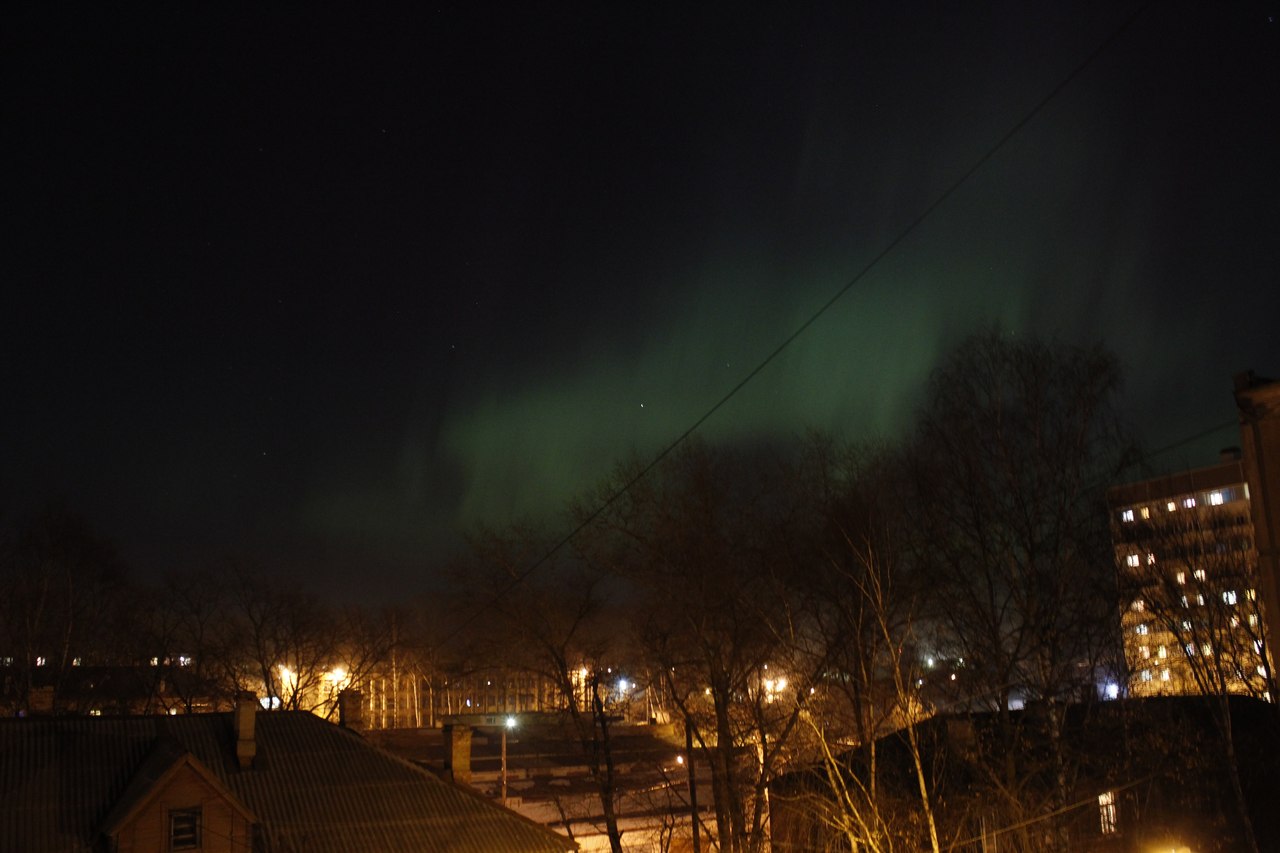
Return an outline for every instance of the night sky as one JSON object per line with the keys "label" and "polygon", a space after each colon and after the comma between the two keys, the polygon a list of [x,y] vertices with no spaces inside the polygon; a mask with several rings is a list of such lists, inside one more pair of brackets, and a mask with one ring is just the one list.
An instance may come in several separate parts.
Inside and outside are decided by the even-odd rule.
{"label": "night sky", "polygon": [[[1122,29],[1137,3],[1027,1],[988,4],[855,2],[751,12],[745,3],[708,9],[608,3],[574,8],[425,10],[418,16],[229,10],[215,4],[13,13],[3,31],[4,249],[0,317],[0,521],[9,526],[54,499],[87,516],[146,577],[231,556],[373,601],[425,589],[467,525],[548,511],[602,478],[625,453],[651,453],[683,431],[871,260],[1111,35],[1116,38],[949,198],[701,431],[711,441],[787,437],[817,426],[855,438],[891,437],[908,427],[930,367],[964,335],[998,322],[1007,332],[1111,346],[1125,366],[1127,414],[1152,447],[1171,443],[1232,418],[1231,374],[1245,368],[1280,375],[1280,13],[1276,2],[1153,3]],[[1237,437],[1229,428],[1173,453],[1172,464],[1206,464]]]}

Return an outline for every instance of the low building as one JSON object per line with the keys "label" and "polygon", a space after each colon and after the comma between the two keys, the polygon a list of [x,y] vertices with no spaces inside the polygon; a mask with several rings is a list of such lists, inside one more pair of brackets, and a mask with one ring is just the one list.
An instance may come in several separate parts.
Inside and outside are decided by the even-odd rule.
{"label": "low building", "polygon": [[[1280,732],[1274,705],[1244,697],[1230,697],[1231,749],[1227,749],[1211,702],[1198,697],[1156,697],[1060,706],[1030,706],[1021,711],[938,715],[915,726],[916,755],[903,731],[876,740],[874,752],[864,746],[835,755],[831,765],[807,768],[781,776],[770,785],[772,850],[776,853],[862,849],[930,849],[918,772],[924,775],[939,839],[955,853],[987,853],[994,850],[1069,850],[1084,853],[1146,853],[1153,850],[1224,851],[1280,849],[1280,815],[1275,808],[1275,792],[1280,789],[1280,768],[1273,759],[1280,747]],[[1235,779],[1227,756],[1234,756]],[[1258,846],[1249,846],[1250,831]]]}
{"label": "low building", "polygon": [[158,853],[178,850],[331,853],[356,850],[399,851],[536,851],[550,853],[576,849],[571,840],[367,743],[359,733],[303,712],[259,712],[255,700],[240,701],[233,713],[126,717],[37,717],[0,721],[0,850],[46,853]]}
{"label": "low building", "polygon": [[[599,782],[590,767],[591,756],[565,714],[528,714],[466,715],[446,718],[444,730],[416,729],[369,731],[369,738],[390,751],[444,776],[470,785],[477,792],[503,803],[519,813],[558,832],[570,834],[585,852],[610,850],[602,809]],[[692,850],[692,809],[689,796],[689,759],[671,725],[639,725],[613,721],[609,727],[610,752],[615,782],[614,811],[626,850]],[[696,798],[703,838],[708,840],[715,827],[710,770],[705,761],[695,756]],[[701,849],[710,849],[709,839]],[[604,756],[597,758],[603,768]]]}

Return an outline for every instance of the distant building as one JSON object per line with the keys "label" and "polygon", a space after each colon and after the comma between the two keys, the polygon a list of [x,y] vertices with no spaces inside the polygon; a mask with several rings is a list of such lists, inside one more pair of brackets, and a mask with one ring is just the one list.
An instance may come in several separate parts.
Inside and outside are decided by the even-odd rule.
{"label": "distant building", "polygon": [[1221,692],[1265,696],[1269,679],[1251,512],[1251,492],[1238,451],[1225,451],[1222,463],[1116,487],[1107,492],[1123,608],[1121,620],[1131,696],[1184,695]]}
{"label": "distant building", "polygon": [[547,853],[577,849],[571,840],[369,744],[359,734],[304,712],[258,712],[255,699],[247,698],[232,713],[126,717],[38,717],[0,721],[0,850],[30,853],[166,853],[183,850],[258,853],[335,853],[356,850],[414,853],[433,851],[525,851]]}

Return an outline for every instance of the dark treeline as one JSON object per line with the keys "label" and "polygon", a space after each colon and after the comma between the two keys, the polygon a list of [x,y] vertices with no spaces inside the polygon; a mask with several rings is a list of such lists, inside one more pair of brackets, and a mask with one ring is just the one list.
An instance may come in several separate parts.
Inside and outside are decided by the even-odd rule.
{"label": "dark treeline", "polygon": [[[1006,336],[992,331],[964,342],[933,373],[913,428],[890,442],[862,446],[817,433],[789,442],[726,445],[687,441],[642,477],[643,460],[626,461],[555,520],[473,532],[470,552],[454,562],[446,594],[381,610],[333,605],[250,565],[230,562],[170,578],[154,589],[133,587],[109,544],[66,511],[51,510],[8,534],[0,558],[0,652],[7,709],[27,709],[39,690],[51,691],[61,710],[191,711],[223,706],[240,691],[253,690],[271,706],[335,714],[337,692],[355,686],[366,697],[367,715],[386,725],[435,725],[442,714],[556,710],[569,718],[599,792],[606,829],[620,850],[609,726],[621,718],[673,724],[710,768],[714,823],[703,828],[721,851],[753,851],[767,848],[770,784],[797,767],[828,767],[822,821],[837,850],[948,849],[990,827],[1017,827],[1001,836],[1001,850],[1073,850],[1071,812],[1083,759],[1066,732],[1069,708],[1091,703],[1127,682],[1105,492],[1137,454],[1118,416],[1120,372],[1110,353]],[[982,715],[962,797],[926,744],[924,722],[940,714]],[[80,674],[108,665],[127,666],[143,708],[113,708]],[[878,763],[878,737],[900,734],[909,771],[893,785]],[[855,753],[866,771],[853,780],[838,769]],[[580,532],[556,550],[564,529]]]}

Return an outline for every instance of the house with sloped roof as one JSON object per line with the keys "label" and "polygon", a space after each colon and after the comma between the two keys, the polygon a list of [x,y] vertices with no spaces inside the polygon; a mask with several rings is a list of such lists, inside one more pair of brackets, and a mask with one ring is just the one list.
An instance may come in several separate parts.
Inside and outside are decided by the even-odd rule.
{"label": "house with sloped roof", "polygon": [[242,700],[233,713],[135,717],[40,717],[0,720],[0,850],[33,853],[155,853],[186,850],[209,853],[332,853],[367,850],[394,853],[520,851],[551,853],[577,849],[569,839],[367,743],[357,732],[303,712],[258,713],[254,703]]}

